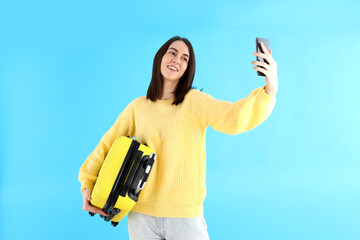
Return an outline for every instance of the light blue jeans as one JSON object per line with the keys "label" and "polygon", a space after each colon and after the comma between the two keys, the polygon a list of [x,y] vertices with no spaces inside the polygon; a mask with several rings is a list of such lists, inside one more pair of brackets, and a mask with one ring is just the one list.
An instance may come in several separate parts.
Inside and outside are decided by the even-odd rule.
{"label": "light blue jeans", "polygon": [[203,214],[195,218],[170,218],[156,217],[135,212],[131,211],[128,215],[129,240],[143,240],[147,239],[156,240],[209,240],[209,236],[207,230],[207,226]]}

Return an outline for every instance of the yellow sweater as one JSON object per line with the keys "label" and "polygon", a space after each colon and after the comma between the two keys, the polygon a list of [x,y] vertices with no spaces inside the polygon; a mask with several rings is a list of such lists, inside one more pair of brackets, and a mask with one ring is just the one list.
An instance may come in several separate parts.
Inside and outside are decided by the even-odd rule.
{"label": "yellow sweater", "polygon": [[132,210],[136,212],[159,217],[171,217],[186,218],[199,216],[203,211],[203,203],[206,193],[205,179],[206,162],[205,135],[207,127],[211,126],[214,130],[233,135],[251,130],[263,122],[270,114],[274,107],[276,99],[274,95],[267,95],[264,87],[253,90],[248,97],[239,100],[234,103],[218,100],[203,92],[193,89],[189,90],[182,103],[177,106],[171,104],[174,99],[151,101],[144,96],[137,98],[130,103],[119,116],[114,124],[105,134],[99,143],[80,168],[79,179],[81,183],[81,189],[86,188],[92,189],[103,161],[110,147],[116,138],[120,136],[126,136],[135,137],[139,142],[147,144],[157,155],[153,168],[145,187],[140,194],[138,202]]}

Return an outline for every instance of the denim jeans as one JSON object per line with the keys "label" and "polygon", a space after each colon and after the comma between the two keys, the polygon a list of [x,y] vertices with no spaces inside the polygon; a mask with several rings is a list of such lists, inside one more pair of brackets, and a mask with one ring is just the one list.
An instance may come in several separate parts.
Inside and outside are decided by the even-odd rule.
{"label": "denim jeans", "polygon": [[203,214],[195,218],[170,218],[156,217],[135,212],[131,211],[128,215],[129,240],[143,240],[147,239],[156,240],[209,240],[209,236],[207,231],[207,227]]}

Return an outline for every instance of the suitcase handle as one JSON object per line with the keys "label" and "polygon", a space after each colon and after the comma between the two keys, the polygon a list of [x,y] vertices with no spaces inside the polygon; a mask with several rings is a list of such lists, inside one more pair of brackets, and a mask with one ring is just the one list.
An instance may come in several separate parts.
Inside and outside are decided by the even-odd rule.
{"label": "suitcase handle", "polygon": [[146,154],[143,158],[143,160],[140,164],[137,172],[134,178],[129,191],[129,197],[133,199],[133,200],[137,202],[140,191],[143,189],[147,180],[151,170],[156,157],[156,153],[152,153],[150,157]]}

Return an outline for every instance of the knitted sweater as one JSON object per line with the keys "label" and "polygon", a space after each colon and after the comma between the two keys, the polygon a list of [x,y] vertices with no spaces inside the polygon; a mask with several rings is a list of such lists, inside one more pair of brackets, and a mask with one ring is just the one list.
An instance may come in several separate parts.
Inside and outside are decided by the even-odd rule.
{"label": "knitted sweater", "polygon": [[214,130],[233,135],[251,130],[263,122],[270,114],[274,107],[276,99],[274,95],[267,94],[264,87],[253,90],[248,97],[239,100],[234,103],[218,100],[203,92],[193,89],[189,90],[182,103],[177,106],[172,104],[174,99],[152,101],[143,96],[133,100],[118,117],[115,123],[104,135],[96,147],[80,168],[79,179],[81,183],[81,189],[86,188],[92,189],[104,159],[109,149],[116,138],[120,136],[127,136],[134,137],[141,143],[145,143],[158,155],[145,187],[140,194],[138,202],[132,210],[141,213],[158,217],[172,217],[185,218],[196,217],[203,213],[203,203],[206,193],[205,179],[206,161],[205,136],[207,127],[211,126]]}

